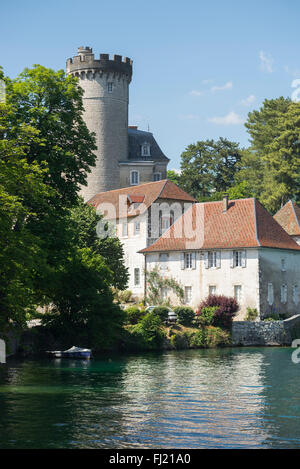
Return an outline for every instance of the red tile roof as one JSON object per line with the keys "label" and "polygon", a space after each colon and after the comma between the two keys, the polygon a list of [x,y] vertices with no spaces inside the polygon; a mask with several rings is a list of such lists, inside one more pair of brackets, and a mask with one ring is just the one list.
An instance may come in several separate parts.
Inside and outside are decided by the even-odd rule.
{"label": "red tile roof", "polygon": [[283,229],[255,198],[229,200],[227,212],[223,212],[223,201],[200,203],[195,204],[181,217],[152,245],[139,252],[149,252],[168,251],[210,249],[242,248],[253,247],[266,247],[286,249],[300,250],[300,247]]}
{"label": "red tile roof", "polygon": [[[114,190],[98,193],[87,202],[100,210],[102,204],[104,210],[107,203],[110,204],[114,207],[116,218],[131,217],[139,215],[149,208],[153,203],[159,199],[172,199],[178,201],[195,203],[195,199],[172,182],[166,179],[167,180],[162,180]],[[141,203],[141,205],[135,209],[130,207],[130,202]],[[108,219],[115,217],[112,213],[108,213],[104,216]]]}
{"label": "red tile roof", "polygon": [[294,236],[300,236],[300,207],[290,200],[274,215],[274,219],[278,222],[289,235]]}

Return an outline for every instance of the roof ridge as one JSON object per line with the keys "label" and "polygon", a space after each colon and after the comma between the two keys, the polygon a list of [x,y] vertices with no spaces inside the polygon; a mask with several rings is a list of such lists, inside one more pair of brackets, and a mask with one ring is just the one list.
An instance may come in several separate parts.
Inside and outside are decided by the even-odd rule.
{"label": "roof ridge", "polygon": [[164,181],[167,181],[167,179],[163,179],[165,180],[153,181],[151,181],[149,182],[136,185],[123,187],[123,188],[114,189],[112,190],[99,192],[94,195],[90,200],[96,196],[97,195],[98,195],[110,192],[115,192],[127,189],[130,189],[147,185],[152,184],[156,184],[160,183]]}

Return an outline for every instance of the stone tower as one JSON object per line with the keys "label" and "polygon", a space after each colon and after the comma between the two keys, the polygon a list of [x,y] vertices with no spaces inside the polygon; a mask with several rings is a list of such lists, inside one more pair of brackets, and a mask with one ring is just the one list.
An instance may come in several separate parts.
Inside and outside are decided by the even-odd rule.
{"label": "stone tower", "polygon": [[78,77],[80,85],[84,91],[83,100],[85,112],[84,119],[89,130],[96,133],[97,156],[96,165],[88,175],[87,186],[83,186],[81,194],[86,202],[99,192],[101,192],[120,188],[120,161],[128,160],[128,117],[129,85],[132,75],[132,61],[126,56],[123,61],[121,55],[114,55],[111,61],[108,54],[100,54],[100,59],[95,59],[91,47],[79,47],[77,56],[67,59],[66,69],[68,74]]}

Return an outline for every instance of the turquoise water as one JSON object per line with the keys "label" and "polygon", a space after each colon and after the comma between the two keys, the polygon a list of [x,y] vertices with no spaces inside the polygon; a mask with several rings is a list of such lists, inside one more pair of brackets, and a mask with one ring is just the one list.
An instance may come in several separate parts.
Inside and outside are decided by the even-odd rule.
{"label": "turquoise water", "polygon": [[0,368],[0,448],[223,448],[300,448],[300,364],[294,364],[291,359],[292,348],[227,348],[214,350],[192,350],[122,356],[112,355],[86,361],[70,360],[10,361],[6,367]]}

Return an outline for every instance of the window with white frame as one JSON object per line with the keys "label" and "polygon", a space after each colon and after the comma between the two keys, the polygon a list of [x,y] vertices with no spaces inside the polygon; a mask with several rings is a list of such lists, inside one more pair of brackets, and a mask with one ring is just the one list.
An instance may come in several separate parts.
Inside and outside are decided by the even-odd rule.
{"label": "window with white frame", "polygon": [[181,269],[196,269],[196,252],[188,252],[186,253],[181,253]]}
{"label": "window with white frame", "polygon": [[272,283],[268,283],[267,292],[267,300],[269,305],[272,305],[274,301],[274,292],[273,285]]}
{"label": "window with white frame", "polygon": [[138,185],[139,183],[139,172],[135,170],[132,170],[130,173],[130,184],[133,185]]}
{"label": "window with white frame", "polygon": [[281,285],[281,302],[285,304],[286,302],[287,304],[287,300],[288,286],[286,284],[282,284],[284,285]]}
{"label": "window with white frame", "polygon": [[234,285],[234,297],[238,303],[241,303],[242,297],[242,286],[240,285]]}
{"label": "window with white frame", "polygon": [[206,267],[207,268],[220,268],[221,264],[221,252],[219,251],[210,251],[205,254],[205,258],[206,262],[205,261]]}
{"label": "window with white frame", "polygon": [[216,293],[216,285],[209,285],[209,295],[215,295]]}
{"label": "window with white frame", "polygon": [[139,286],[140,284],[140,270],[139,268],[135,268],[134,271],[134,284],[135,286]]}
{"label": "window with white frame", "polygon": [[127,237],[128,235],[128,224],[127,222],[123,222],[122,225],[122,235],[123,237]]}
{"label": "window with white frame", "polygon": [[160,181],[162,176],[161,177],[161,172],[155,172],[153,175],[153,181]]}
{"label": "window with white frame", "polygon": [[191,269],[192,267],[192,253],[186,253],[184,254],[185,260],[185,268],[187,269]]}
{"label": "window with white frame", "polygon": [[139,235],[140,233],[140,223],[139,221],[135,221],[134,226],[134,233],[135,235]]}
{"label": "window with white frame", "polygon": [[190,286],[185,286],[185,302],[186,304],[190,304],[192,300],[192,287]]}
{"label": "window with white frame", "polygon": [[160,269],[163,270],[167,270],[168,267],[169,255],[168,253],[161,253],[159,256]]}
{"label": "window with white frame", "polygon": [[231,266],[232,268],[239,267],[246,267],[246,251],[244,250],[233,250],[235,251],[231,251]]}
{"label": "window with white frame", "polygon": [[293,302],[297,305],[299,302],[299,286],[297,285],[293,285],[292,293],[293,297]]}
{"label": "window with white frame", "polygon": [[112,93],[113,91],[113,84],[112,82],[108,82],[107,85],[107,89],[108,93]]}

